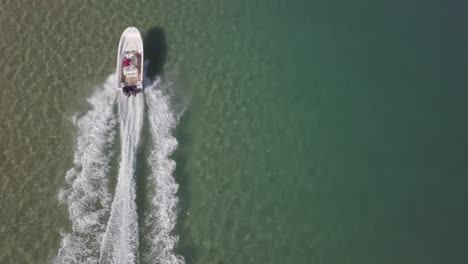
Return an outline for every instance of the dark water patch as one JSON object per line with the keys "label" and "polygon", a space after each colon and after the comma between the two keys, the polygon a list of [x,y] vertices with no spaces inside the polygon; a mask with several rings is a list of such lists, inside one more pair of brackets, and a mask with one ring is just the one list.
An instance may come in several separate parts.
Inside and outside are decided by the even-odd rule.
{"label": "dark water patch", "polygon": [[[114,144],[111,149],[109,149],[110,154],[114,157],[110,160],[109,169],[109,190],[112,190],[112,192],[114,195],[117,184],[117,177],[119,169],[119,163],[121,158],[121,154],[119,150],[121,149],[121,131],[120,131],[118,122],[117,121],[112,129],[111,130],[116,131]],[[118,107],[116,103],[113,108],[114,114],[116,116],[118,116]],[[110,211],[106,213],[106,221],[109,219],[110,215]]]}

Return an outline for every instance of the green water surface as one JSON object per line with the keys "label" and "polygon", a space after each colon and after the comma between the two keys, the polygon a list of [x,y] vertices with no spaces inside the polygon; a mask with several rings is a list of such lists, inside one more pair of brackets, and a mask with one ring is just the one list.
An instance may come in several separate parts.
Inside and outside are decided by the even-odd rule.
{"label": "green water surface", "polygon": [[178,164],[174,175],[179,185],[179,219],[174,233],[180,240],[176,250],[188,264],[269,263],[307,264],[312,263],[392,264],[468,263],[468,208],[466,204],[468,128],[466,120],[468,91],[468,47],[467,4],[455,1],[265,1],[212,1],[160,0],[127,2],[111,1],[0,1],[0,263],[45,263],[58,252],[61,230],[67,230],[70,224],[65,207],[58,205],[57,194],[72,163],[74,132],[70,119],[76,112],[87,111],[86,97],[114,70],[116,49],[121,32],[129,25],[137,26],[144,33],[154,27],[162,28],[168,49],[163,74],[174,81],[191,102],[175,132],[180,145],[173,157]]}

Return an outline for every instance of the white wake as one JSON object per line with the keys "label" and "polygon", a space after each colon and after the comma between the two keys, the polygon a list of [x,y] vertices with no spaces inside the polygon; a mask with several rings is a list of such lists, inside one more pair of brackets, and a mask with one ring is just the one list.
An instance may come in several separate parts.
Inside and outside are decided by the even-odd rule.
{"label": "white wake", "polygon": [[178,237],[171,235],[176,223],[177,217],[177,207],[178,199],[176,195],[178,187],[173,176],[176,163],[169,157],[176,148],[178,143],[175,137],[172,135],[184,108],[178,110],[171,106],[171,95],[168,90],[171,86],[171,83],[163,83],[156,81],[150,86],[145,88],[145,93],[148,110],[148,117],[153,145],[153,149],[148,160],[152,169],[152,173],[149,177],[149,181],[154,191],[154,195],[151,200],[152,209],[146,214],[145,221],[145,229],[150,231],[144,234],[146,240],[150,247],[149,251],[144,253],[142,257],[145,263],[172,264],[180,264],[184,263],[184,258],[175,254],[174,249],[175,245],[178,241]]}
{"label": "white wake", "polygon": [[103,85],[96,90],[88,100],[92,108],[83,116],[76,120],[77,130],[77,136],[74,157],[74,166],[66,173],[66,180],[70,186],[61,190],[59,194],[59,201],[67,205],[70,219],[72,223],[72,232],[62,234],[61,246],[57,257],[51,261],[55,263],[98,263],[100,244],[106,227],[112,196],[109,190],[108,174],[110,170],[110,163],[112,156],[111,148],[115,138],[115,128],[117,121],[113,110],[115,102],[115,75],[111,75]]}
{"label": "white wake", "polygon": [[102,243],[101,250],[100,263],[125,264],[132,264],[138,261],[138,220],[136,208],[136,195],[135,170],[137,150],[143,121],[143,112],[144,108],[143,93],[136,96],[129,96],[119,95],[120,134],[121,136],[121,158],[119,170],[117,186],[112,205],[110,217]]}
{"label": "white wake", "polygon": [[[143,263],[184,264],[184,257],[174,254],[174,248],[179,238],[171,234],[177,221],[177,207],[178,199],[176,195],[178,187],[173,175],[176,163],[170,157],[178,143],[172,134],[185,107],[177,109],[172,103],[173,97],[170,91],[171,83],[162,83],[157,81],[145,88],[145,92],[134,97],[126,97],[115,91],[115,75],[111,75],[105,83],[95,91],[88,100],[93,108],[76,121],[78,133],[74,157],[74,166],[67,173],[65,177],[70,186],[60,191],[59,200],[67,204],[72,227],[71,232],[64,233],[58,255],[51,262],[58,264],[86,263],[93,264],[102,263],[123,264],[138,263],[140,257]],[[136,199],[135,169],[138,147],[144,116],[144,97],[148,106],[148,120],[153,144],[148,162],[153,172],[148,177],[149,187],[152,191],[150,206],[144,216],[144,230],[150,230],[141,235],[149,248],[138,255],[139,233]],[[111,150],[115,139],[117,122],[120,124],[120,161],[116,188],[113,198],[109,185],[111,160],[114,156]],[[114,112],[116,97],[118,102],[119,119]]]}

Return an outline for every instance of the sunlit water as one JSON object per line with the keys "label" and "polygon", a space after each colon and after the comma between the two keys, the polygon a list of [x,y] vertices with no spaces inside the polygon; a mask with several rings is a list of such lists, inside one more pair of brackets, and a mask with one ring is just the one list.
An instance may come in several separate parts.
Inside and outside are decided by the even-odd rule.
{"label": "sunlit water", "polygon": [[[425,263],[466,263],[468,209],[466,203],[468,129],[466,125],[467,49],[466,4],[443,1],[356,1],[352,2],[308,1],[129,1],[0,1],[0,238],[0,263],[97,263],[125,253],[122,259],[144,263]],[[160,51],[164,41],[150,42],[144,52],[156,51],[158,79],[150,83],[139,105],[143,105],[139,142],[125,143],[125,133],[140,126],[124,127],[119,110],[119,94],[111,90],[118,39],[128,25],[138,26],[145,38],[154,26],[167,43],[167,57]]]}

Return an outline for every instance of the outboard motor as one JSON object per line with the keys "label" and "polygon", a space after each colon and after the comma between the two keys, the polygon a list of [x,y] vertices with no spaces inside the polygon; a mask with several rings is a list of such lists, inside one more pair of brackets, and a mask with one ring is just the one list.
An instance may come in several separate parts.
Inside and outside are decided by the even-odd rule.
{"label": "outboard motor", "polygon": [[138,86],[124,86],[123,88],[123,92],[126,96],[135,95],[139,93],[140,91],[141,90],[136,87]]}

